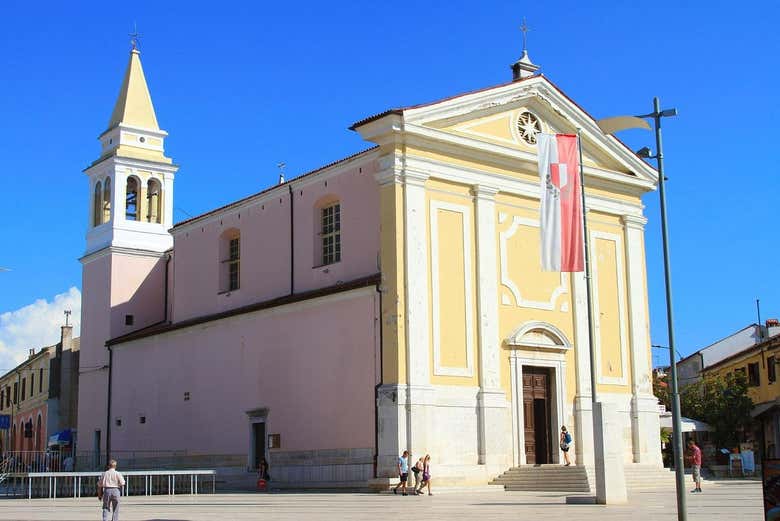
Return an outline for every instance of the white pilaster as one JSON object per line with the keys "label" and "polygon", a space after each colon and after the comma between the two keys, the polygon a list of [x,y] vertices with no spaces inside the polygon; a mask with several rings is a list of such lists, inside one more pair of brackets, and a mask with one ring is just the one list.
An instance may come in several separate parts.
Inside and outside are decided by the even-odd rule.
{"label": "white pilaster", "polygon": [[162,223],[169,227],[173,226],[173,213],[174,207],[173,196],[174,172],[169,172],[163,174],[163,218]]}
{"label": "white pilaster", "polygon": [[403,176],[404,196],[405,264],[407,347],[407,383],[413,386],[430,384],[429,280],[426,209],[425,182],[429,176],[423,173],[404,171]]}
{"label": "white pilaster", "polygon": [[126,192],[128,175],[126,169],[117,168],[114,162],[112,165],[114,172],[112,176],[112,208],[113,226],[115,227],[126,222]]}
{"label": "white pilaster", "polygon": [[506,437],[496,425],[506,425],[506,400],[504,391],[500,388],[500,364],[499,360],[500,348],[498,305],[496,223],[495,196],[498,192],[498,188],[482,185],[477,185],[472,188],[475,199],[476,226],[477,290],[479,352],[480,360],[478,406],[478,436],[479,444],[478,463],[483,464],[506,460]]}
{"label": "white pilaster", "polygon": [[646,220],[643,216],[625,215],[622,218],[625,228],[625,236],[627,267],[627,286],[628,290],[630,350],[632,389],[631,414],[632,449],[634,463],[660,463],[660,440],[651,434],[658,431],[658,416],[657,401],[652,394],[651,369],[648,340],[649,336],[647,309],[646,304],[647,292],[645,280],[645,261],[643,245],[643,232]]}
{"label": "white pilaster", "polygon": [[430,358],[431,350],[429,276],[427,207],[425,189],[425,182],[429,177],[428,173],[410,170],[404,167],[400,170],[404,191],[404,225],[405,247],[404,252],[406,320],[406,360],[407,384],[406,388],[407,432],[407,447],[413,457],[424,454],[428,446],[428,437],[433,432],[431,411],[435,393],[430,382]]}
{"label": "white pilaster", "polygon": [[473,190],[475,196],[477,235],[478,303],[478,315],[480,366],[480,387],[484,390],[500,390],[500,376],[499,355],[500,345],[498,317],[499,312],[498,305],[496,223],[495,198],[498,189],[477,184]]}

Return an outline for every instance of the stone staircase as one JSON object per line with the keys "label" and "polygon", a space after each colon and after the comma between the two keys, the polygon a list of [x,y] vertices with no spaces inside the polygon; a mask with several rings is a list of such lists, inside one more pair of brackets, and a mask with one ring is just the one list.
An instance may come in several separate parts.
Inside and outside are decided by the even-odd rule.
{"label": "stone staircase", "polygon": [[[653,465],[637,464],[626,464],[624,469],[627,491],[666,488],[675,488],[675,475],[673,471]],[[690,476],[686,479],[690,482]]]}
{"label": "stone staircase", "polygon": [[[503,485],[506,491],[539,491],[562,492],[590,492],[595,489],[595,480],[594,469],[580,466],[542,465],[535,466],[528,465],[511,468],[493,480],[490,485]],[[629,493],[633,491],[667,488],[675,488],[675,475],[670,469],[660,468],[654,465],[634,464],[625,464],[624,471],[626,486]]]}
{"label": "stone staircase", "polygon": [[503,485],[506,491],[545,491],[568,492],[590,492],[588,473],[585,467],[577,466],[565,466],[553,464],[533,466],[529,465],[511,468],[493,480],[490,485]]}

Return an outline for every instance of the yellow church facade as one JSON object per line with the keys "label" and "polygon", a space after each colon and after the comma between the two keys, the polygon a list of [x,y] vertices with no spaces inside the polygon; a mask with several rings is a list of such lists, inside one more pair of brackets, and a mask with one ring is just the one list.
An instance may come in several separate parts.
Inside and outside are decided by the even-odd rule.
{"label": "yellow church facade", "polygon": [[508,84],[422,106],[389,111],[354,124],[353,129],[379,146],[381,217],[382,329],[382,382],[379,391],[379,466],[389,466],[405,447],[417,456],[429,453],[438,460],[437,474],[451,479],[488,480],[511,465],[562,463],[557,437],[563,425],[573,433],[577,463],[594,465],[587,310],[584,273],[542,273],[540,259],[539,194],[535,132],[582,134],[585,171],[586,206],[592,252],[597,390],[600,401],[616,403],[621,418],[624,462],[660,465],[657,401],[652,394],[642,195],[654,188],[656,172],[615,139],[602,133],[591,118],[543,76],[530,76]]}

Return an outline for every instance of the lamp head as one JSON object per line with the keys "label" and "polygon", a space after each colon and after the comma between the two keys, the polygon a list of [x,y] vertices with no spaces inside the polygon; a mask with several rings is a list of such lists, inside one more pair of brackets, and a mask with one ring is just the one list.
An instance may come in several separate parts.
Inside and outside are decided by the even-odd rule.
{"label": "lamp head", "polygon": [[636,153],[639,157],[645,159],[650,158],[652,157],[652,153],[649,147],[644,147],[639,150]]}
{"label": "lamp head", "polygon": [[672,117],[677,115],[677,109],[675,108],[670,108],[672,109],[667,109],[660,112],[660,116],[663,117]]}

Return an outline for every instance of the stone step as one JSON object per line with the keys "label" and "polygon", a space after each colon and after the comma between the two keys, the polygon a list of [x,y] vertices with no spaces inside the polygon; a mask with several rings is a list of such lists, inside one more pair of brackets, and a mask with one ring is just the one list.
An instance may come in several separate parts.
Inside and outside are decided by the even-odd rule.
{"label": "stone step", "polygon": [[525,472],[536,473],[569,472],[584,472],[586,467],[555,465],[557,466],[527,467],[512,467],[505,472]]}
{"label": "stone step", "polygon": [[503,485],[506,491],[549,491],[572,492],[590,492],[587,472],[584,467],[553,465],[543,465],[541,466],[524,466],[511,468],[493,480],[491,484]]}
{"label": "stone step", "polygon": [[548,486],[541,484],[537,485],[519,486],[505,486],[505,491],[533,491],[556,492],[590,492],[589,486],[582,485],[567,487],[562,487]]}
{"label": "stone step", "polygon": [[587,481],[587,475],[577,476],[557,476],[554,478],[547,478],[536,476],[520,476],[516,475],[514,476],[506,476],[494,479],[494,481],[499,483],[514,481],[529,481],[533,482],[538,481],[545,482],[568,481]]}
{"label": "stone step", "polygon": [[587,475],[586,471],[583,470],[578,472],[549,471],[533,472],[507,472],[501,475],[504,476],[512,475],[529,476],[541,476],[545,477],[554,476],[564,476],[575,475],[573,476]]}
{"label": "stone step", "polygon": [[675,479],[675,474],[668,469],[658,467],[654,465],[634,464],[625,465],[624,471],[626,486],[630,490],[654,489],[674,487]]}

